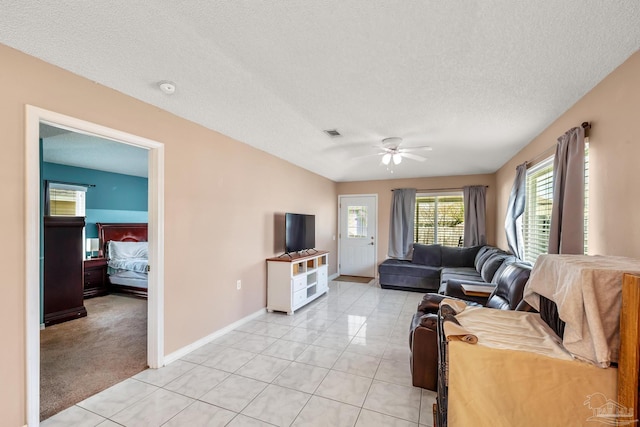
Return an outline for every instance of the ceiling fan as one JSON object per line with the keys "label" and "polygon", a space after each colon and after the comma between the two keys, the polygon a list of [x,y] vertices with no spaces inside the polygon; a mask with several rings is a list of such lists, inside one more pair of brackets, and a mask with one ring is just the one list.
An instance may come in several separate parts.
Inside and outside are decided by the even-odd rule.
{"label": "ceiling fan", "polygon": [[431,151],[432,147],[426,146],[403,148],[400,147],[403,139],[399,137],[389,137],[382,140],[382,151],[377,154],[382,156],[381,162],[385,165],[389,165],[392,160],[395,165],[401,164],[402,157],[422,162],[426,160],[426,158],[422,156],[412,153],[418,151]]}

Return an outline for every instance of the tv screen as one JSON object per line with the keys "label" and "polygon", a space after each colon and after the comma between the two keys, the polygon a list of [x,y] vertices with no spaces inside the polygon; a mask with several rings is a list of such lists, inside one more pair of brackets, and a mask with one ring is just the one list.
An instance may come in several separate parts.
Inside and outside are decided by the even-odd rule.
{"label": "tv screen", "polygon": [[315,216],[302,214],[286,213],[285,218],[285,252],[290,253],[315,248]]}

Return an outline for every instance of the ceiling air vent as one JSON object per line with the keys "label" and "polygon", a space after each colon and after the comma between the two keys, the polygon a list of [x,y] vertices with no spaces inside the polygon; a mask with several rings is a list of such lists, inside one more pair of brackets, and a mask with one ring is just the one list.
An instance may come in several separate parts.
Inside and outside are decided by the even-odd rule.
{"label": "ceiling air vent", "polygon": [[324,130],[325,133],[329,136],[333,138],[334,137],[338,137],[342,135],[335,129],[330,129],[332,130]]}

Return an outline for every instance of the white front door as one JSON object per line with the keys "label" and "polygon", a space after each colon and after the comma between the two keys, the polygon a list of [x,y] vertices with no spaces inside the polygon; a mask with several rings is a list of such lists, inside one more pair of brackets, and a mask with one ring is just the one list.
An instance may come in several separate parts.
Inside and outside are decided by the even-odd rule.
{"label": "white front door", "polygon": [[377,237],[377,195],[359,195],[357,196],[339,196],[339,214],[340,218],[339,249],[340,254],[339,269],[340,274],[345,275],[368,277],[375,277]]}

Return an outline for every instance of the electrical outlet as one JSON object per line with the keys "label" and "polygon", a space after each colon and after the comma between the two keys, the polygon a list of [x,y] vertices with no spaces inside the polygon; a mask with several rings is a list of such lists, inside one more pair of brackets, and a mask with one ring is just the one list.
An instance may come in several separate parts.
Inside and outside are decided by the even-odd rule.
{"label": "electrical outlet", "polygon": [[237,281],[236,285],[238,291],[239,290],[241,289],[241,280],[237,280]]}

